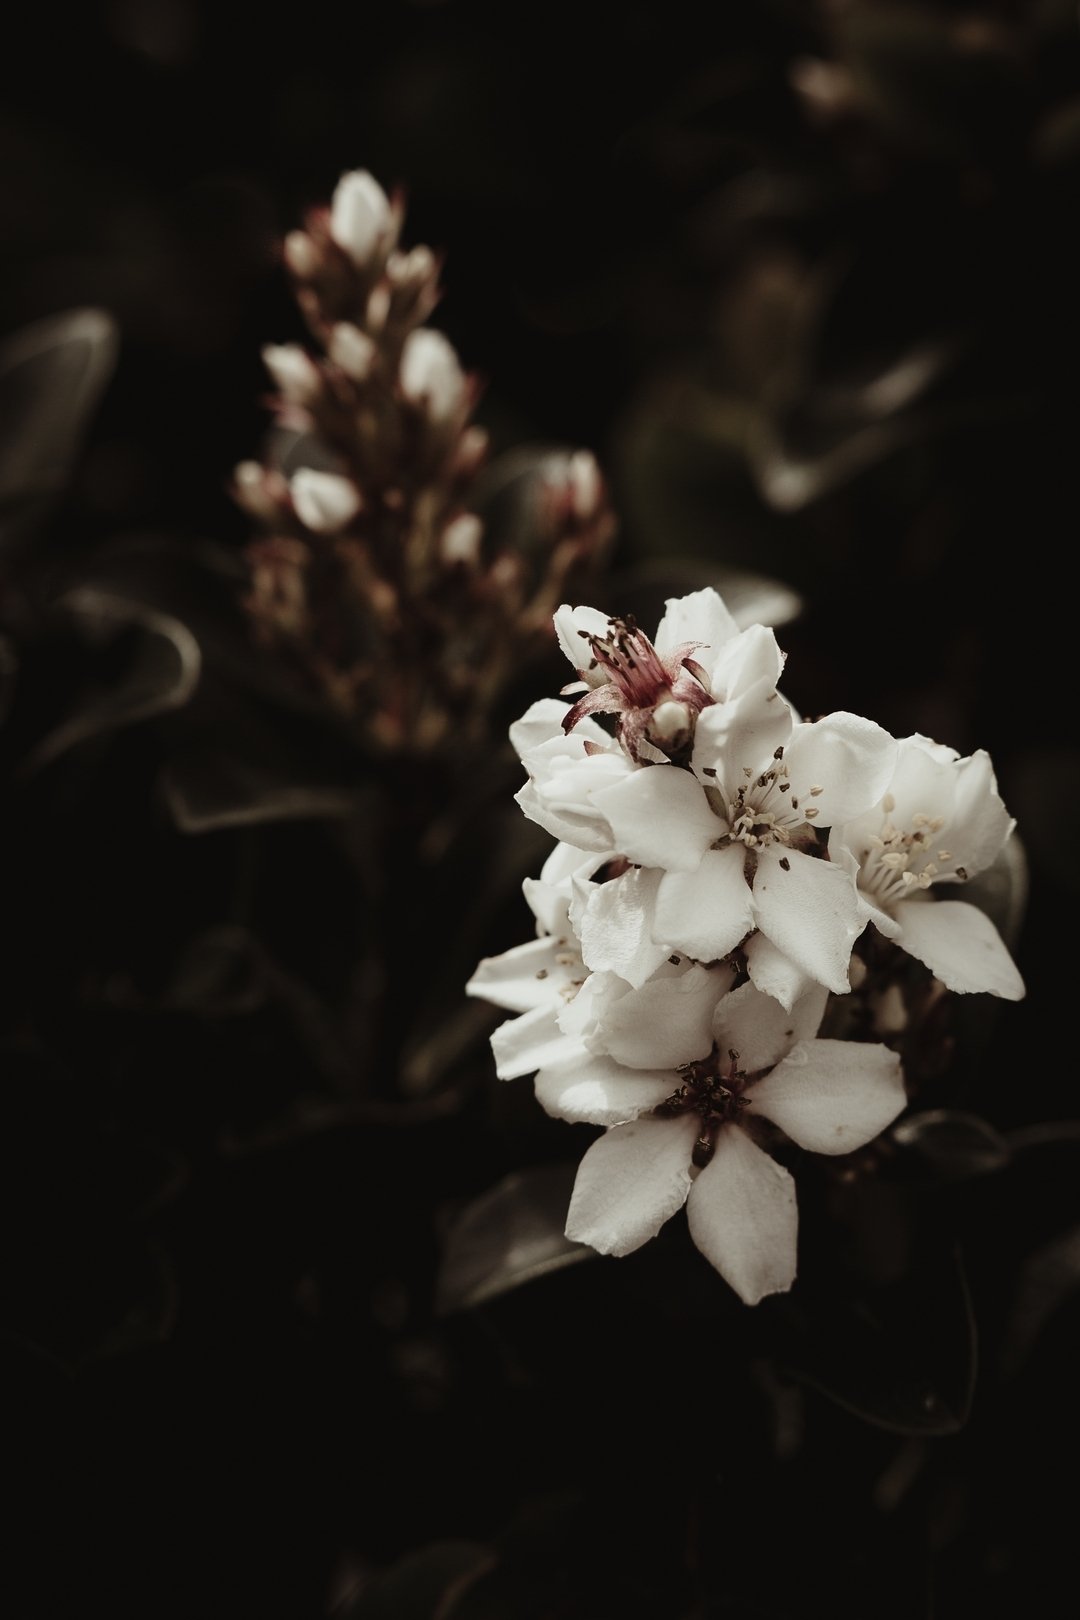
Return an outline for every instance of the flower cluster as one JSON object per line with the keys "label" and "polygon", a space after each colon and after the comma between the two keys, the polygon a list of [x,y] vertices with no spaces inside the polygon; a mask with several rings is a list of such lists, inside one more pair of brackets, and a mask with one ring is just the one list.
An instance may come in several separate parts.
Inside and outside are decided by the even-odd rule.
{"label": "flower cluster", "polygon": [[480,391],[445,334],[425,324],[441,297],[439,260],[427,246],[399,247],[404,206],[364,170],[342,176],[327,207],[317,208],[284,240],[283,258],[316,352],[296,342],[266,346],[262,356],[273,383],[277,430],[266,462],[244,461],[234,471],[233,495],[262,531],[249,548],[250,582],[246,605],[261,640],[290,660],[307,685],[358,728],[365,743],[381,753],[425,753],[483,735],[496,699],[521,667],[522,653],[550,642],[552,612],[571,582],[587,578],[604,557],[615,526],[596,462],[589,451],[549,452],[533,459],[525,534],[508,534],[481,514],[484,479],[498,490],[513,474],[488,465],[488,434],[470,419]]}
{"label": "flower cluster", "polygon": [[538,879],[524,884],[538,937],[478,966],[467,991],[515,1014],[491,1036],[498,1076],[534,1074],[537,1098],[553,1117],[606,1127],[580,1165],[567,1219],[567,1235],[604,1253],[623,1255],[642,1245],[685,1203],[692,1240],[746,1304],[790,1288],[796,1274],[797,1216],[794,1180],[780,1157],[850,1154],[890,1127],[909,1099],[896,1035],[905,1025],[904,969],[912,967],[937,990],[1021,998],[1023,982],[992,920],[960,895],[965,883],[994,862],[1014,829],[984,751],[965,757],[919,734],[898,740],[874,723],[847,711],[804,722],[778,689],[785,660],[772,630],[761,623],[740,628],[717,593],[709,588],[670,602],[653,641],[631,620],[609,619],[589,607],[559,607],[555,633],[578,678],[561,700],[540,700],[510,731],[528,779],[516,797],[522,811],[558,840]]}

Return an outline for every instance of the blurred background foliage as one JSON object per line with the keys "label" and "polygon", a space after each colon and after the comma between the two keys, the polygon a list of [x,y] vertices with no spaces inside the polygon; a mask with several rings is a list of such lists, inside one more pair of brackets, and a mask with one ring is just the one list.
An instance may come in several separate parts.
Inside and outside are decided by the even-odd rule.
{"label": "blurred background foliage", "polygon": [[[532,10],[463,3],[310,4],[287,19],[240,0],[114,0],[26,12],[3,63],[0,294],[0,746],[8,967],[2,982],[5,1469],[18,1507],[8,1568],[21,1620],[95,1603],[119,1616],[347,1616],[351,1620],[670,1620],[1031,1613],[1071,1576],[1075,1488],[1080,1136],[1071,1055],[1080,754],[1071,691],[1078,492],[1080,25],[1073,2],[626,4],[595,31],[563,0]],[[595,604],[654,623],[666,593],[709,579],[782,628],[792,701],[807,715],[843,707],[993,758],[1027,856],[987,891],[1030,987],[1020,1006],[957,1008],[950,1060],[865,1174],[801,1183],[804,1263],[794,1294],[746,1312],[691,1251],[677,1222],[630,1260],[598,1263],[558,1238],[570,1176],[590,1132],[544,1118],[526,1084],[496,1086],[485,1041],[492,1019],[460,991],[476,959],[525,937],[519,886],[547,845],[517,813],[504,722],[564,678],[558,661],[524,668],[482,760],[448,794],[439,766],[390,770],[368,759],[254,647],[241,607],[248,525],[227,494],[233,464],[261,451],[268,423],[261,345],[304,338],[278,259],[280,237],[353,166],[406,189],[406,239],[446,251],[439,325],[485,383],[478,413],[499,452],[591,448],[608,476],[620,537]]]}

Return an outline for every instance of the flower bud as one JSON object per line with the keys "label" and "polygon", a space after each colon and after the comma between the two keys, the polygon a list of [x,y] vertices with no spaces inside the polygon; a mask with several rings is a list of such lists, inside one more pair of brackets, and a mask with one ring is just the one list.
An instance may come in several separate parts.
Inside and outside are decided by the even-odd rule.
{"label": "flower bud", "polygon": [[361,500],[357,489],[350,479],[337,474],[310,469],[301,469],[290,480],[290,491],[296,515],[307,528],[316,533],[336,533],[345,527],[360,508]]}
{"label": "flower bud", "polygon": [[602,482],[595,458],[590,452],[582,450],[574,453],[569,459],[567,474],[574,514],[581,519],[588,519],[594,515],[600,503],[602,492]]}
{"label": "flower bud", "polygon": [[330,222],[330,236],[349,256],[358,267],[364,268],[371,262],[381,242],[390,231],[392,220],[390,203],[384,191],[370,173],[360,170],[343,175],[335,189],[331,203]]}
{"label": "flower bud", "polygon": [[480,519],[474,513],[462,513],[448,524],[442,534],[440,542],[440,555],[446,564],[463,564],[469,567],[475,566],[479,559],[483,527]]}
{"label": "flower bud", "polygon": [[665,752],[677,751],[688,743],[693,732],[694,716],[687,704],[674,700],[668,700],[656,705],[646,728],[646,735],[651,742]]}
{"label": "flower bud", "polygon": [[280,393],[291,404],[305,406],[311,404],[321,389],[321,376],[311,357],[298,344],[266,345],[262,351],[262,359]]}
{"label": "flower bud", "polygon": [[363,381],[369,376],[376,356],[376,345],[368,335],[351,323],[341,322],[334,326],[329,338],[328,351],[330,358],[354,381]]}
{"label": "flower bud", "polygon": [[302,280],[307,280],[315,275],[320,267],[320,255],[316,244],[308,234],[301,230],[294,230],[286,236],[283,247],[285,263],[292,274]]}
{"label": "flower bud", "polygon": [[424,408],[433,422],[442,423],[449,421],[460,412],[465,400],[466,381],[455,351],[444,335],[430,328],[420,328],[409,334],[403,349],[400,375],[401,387],[407,399]]}

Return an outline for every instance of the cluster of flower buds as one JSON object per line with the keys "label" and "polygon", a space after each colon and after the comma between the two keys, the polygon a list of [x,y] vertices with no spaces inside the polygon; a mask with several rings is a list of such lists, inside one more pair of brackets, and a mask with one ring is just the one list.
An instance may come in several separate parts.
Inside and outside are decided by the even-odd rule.
{"label": "cluster of flower buds", "polygon": [[268,464],[247,460],[234,471],[233,494],[261,531],[249,548],[250,582],[246,605],[260,638],[283,653],[305,681],[355,724],[365,743],[380,751],[421,754],[483,735],[493,705],[530,650],[551,643],[551,613],[573,580],[590,577],[604,558],[615,526],[596,462],[588,451],[547,458],[538,476],[544,498],[533,501],[537,520],[527,548],[488,528],[475,506],[489,451],[486,431],[471,421],[479,390],[444,334],[424,324],[440,299],[439,263],[429,247],[400,248],[404,206],[364,170],[343,175],[328,207],[314,210],[284,241],[283,255],[315,352],[296,342],[267,346],[262,355],[275,389],[272,405],[287,452]]}
{"label": "cluster of flower buds", "polygon": [[563,695],[535,703],[510,732],[529,779],[516,797],[522,811],[560,841],[524,893],[537,922],[537,938],[479,964],[467,991],[517,1015],[496,1028],[491,1041],[501,1079],[534,1073],[537,1098],[552,1116],[606,1127],[582,1160],[567,1217],[568,1237],[618,1256],[638,1248],[685,1204],[692,1240],[746,1304],[789,1289],[796,1275],[797,1208],[790,1163],[802,1152],[843,1156],[866,1146],[890,1126],[910,1100],[901,1053],[908,1022],[937,997],[980,991],[1015,1001],[1025,993],[1021,977],[990,916],[961,895],[966,883],[995,862],[1014,831],[985,751],[966,757],[919,734],[897,740],[875,723],[845,711],[804,722],[778,690],[784,659],[773,630],[759,623],[740,629],[717,592],[707,589],[670,602],[653,641],[631,622],[564,605],[554,616],[559,642],[579,678]]}

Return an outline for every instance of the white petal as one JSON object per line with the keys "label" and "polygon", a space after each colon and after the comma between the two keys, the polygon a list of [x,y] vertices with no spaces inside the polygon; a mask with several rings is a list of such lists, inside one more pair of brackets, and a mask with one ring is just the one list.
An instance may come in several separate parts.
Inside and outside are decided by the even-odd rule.
{"label": "white petal", "polygon": [[668,872],[660,883],[653,926],[657,939],[704,962],[719,959],[741,942],[754,926],[754,912],[750,889],[744,875],[746,851],[742,844],[733,844],[722,850],[707,850],[695,872]]}
{"label": "white petal", "polygon": [[854,1041],[825,1039],[800,1042],[778,1066],[746,1093],[753,1111],[770,1119],[801,1147],[823,1154],[844,1154],[859,1148],[882,1132],[904,1108],[906,1101],[900,1056],[881,1045]]}
{"label": "white petal", "polygon": [[585,883],[578,886],[578,892],[588,890],[587,903],[575,915],[583,958],[589,969],[610,971],[635,987],[641,987],[670,954],[665,946],[654,942],[652,932],[657,892],[664,874],[655,869],[633,867],[619,877],[600,884]]}
{"label": "white petal", "polygon": [[704,853],[724,829],[711,810],[701,785],[691,773],[675,766],[643,766],[619,782],[594,794],[594,802],[607,818],[612,834],[612,845],[634,863],[677,871],[694,871]]}
{"label": "white petal", "polygon": [[773,844],[759,851],[758,870],[754,880],[753,897],[757,925],[785,955],[813,979],[841,995],[850,989],[848,975],[851,949],[865,925],[856,888],[849,874],[832,862]]}
{"label": "white petal", "polygon": [[[520,758],[546,743],[565,737],[562,722],[569,709],[570,705],[557,698],[543,698],[533,703],[521,718],[514,722],[509,729],[509,738]],[[611,739],[603,738],[606,743]]]}
{"label": "white petal", "polygon": [[690,1164],[697,1127],[697,1116],[685,1115],[669,1120],[647,1117],[614,1127],[590,1147],[579,1168],[567,1217],[566,1236],[591,1246],[601,1253],[624,1256],[657,1234],[663,1224],[683,1206],[690,1188]]}
{"label": "white petal", "polygon": [[535,1084],[536,1097],[549,1115],[572,1122],[584,1122],[607,1126],[624,1123],[650,1111],[671,1096],[678,1086],[678,1077],[670,1071],[637,1071],[628,1069],[607,1057],[590,1054],[575,1062],[546,1067],[537,1074]]}
{"label": "white petal", "polygon": [[763,933],[756,930],[743,948],[751,981],[760,991],[778,1001],[784,1008],[789,1009],[814,984],[814,980],[793,962]]}
{"label": "white petal", "polygon": [[535,1008],[503,1023],[491,1035],[491,1046],[496,1062],[496,1074],[501,1079],[512,1079],[535,1071],[548,1064],[571,1060],[581,1055],[583,1049],[581,1041],[575,1036],[564,1034],[557,1023],[557,1007],[549,1005]]}
{"label": "white petal", "polygon": [[566,954],[565,949],[549,936],[514,947],[501,955],[482,959],[465,987],[466,994],[483,999],[498,1007],[517,1012],[524,1012],[540,1006],[561,1006],[560,987],[567,977],[565,968],[558,962],[558,956]]}
{"label": "white petal", "polygon": [[596,802],[597,792],[634,774],[636,769],[620,749],[588,754],[576,731],[573,737],[554,738],[523,755],[523,762],[532,780],[514,797],[525,814],[559,839],[581,849],[599,853],[612,851],[612,835],[608,820]]}
{"label": "white petal", "polygon": [[689,642],[699,643],[699,650],[692,656],[707,669],[725,644],[739,634],[739,626],[714,588],[707,587],[678,598],[669,598],[653,643],[662,657]]}
{"label": "white petal", "polygon": [[751,1140],[745,1131],[731,1124],[719,1131],[713,1158],[697,1177],[690,1192],[687,1211],[690,1234],[697,1247],[746,1304],[755,1305],[766,1295],[789,1290],[796,1276],[798,1216],[794,1183],[789,1173]]}
{"label": "white petal", "polygon": [[904,950],[926,965],[949,990],[960,993],[985,992],[1010,1000],[1019,1000],[1026,994],[1023,979],[991,919],[976,907],[963,901],[901,901],[894,913],[900,928],[898,942]]}
{"label": "white petal", "polygon": [[610,633],[610,618],[597,610],[587,606],[572,607],[563,603],[553,616],[558,645],[575,671],[579,672],[589,688],[603,684],[610,678],[608,672],[601,667],[590,669],[593,657],[587,636],[594,635],[606,640]]}
{"label": "white petal", "polygon": [[998,793],[996,780],[989,756],[981,750],[955,765],[956,781],[953,815],[943,835],[954,857],[952,864],[943,875],[951,876],[956,865],[964,866],[970,877],[990,866],[1013,829],[1014,823]]}
{"label": "white petal", "polygon": [[[799,810],[814,808],[817,812],[816,826],[827,827],[847,821],[878,803],[893,777],[898,745],[891,735],[875,723],[851,713],[838,711],[815,722],[795,726],[783,757],[792,781],[792,798],[799,797]],[[822,792],[810,797],[809,788],[820,785]]]}
{"label": "white petal", "polygon": [[714,771],[730,795],[745,784],[744,767],[756,774],[788,740],[793,724],[792,713],[776,687],[784,662],[773,631],[761,624],[749,627],[725,647],[711,672],[712,688],[718,702],[702,711],[698,718],[693,759],[694,770],[704,778],[706,771]]}
{"label": "white petal", "polygon": [[559,842],[544,862],[539,879],[525,878],[522,884],[523,894],[541,930],[551,935],[564,936],[571,932],[568,906],[578,874],[583,885],[604,862],[605,854],[585,853],[571,845]]}
{"label": "white petal", "polygon": [[640,988],[615,997],[599,1012],[595,1036],[596,1050],[602,1049],[631,1069],[674,1068],[704,1056],[712,1046],[713,1015],[718,999],[728,991],[733,975],[729,969],[709,969],[697,965],[675,971],[670,977],[658,976]]}
{"label": "white petal", "polygon": [[813,1039],[820,1025],[828,997],[826,987],[815,984],[787,1011],[779,1002],[758,990],[751,982],[731,992],[717,1004],[713,1020],[714,1038],[721,1052],[736,1051],[741,1070],[750,1073],[773,1067],[788,1053],[796,1042]]}

